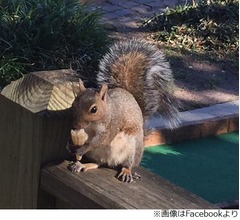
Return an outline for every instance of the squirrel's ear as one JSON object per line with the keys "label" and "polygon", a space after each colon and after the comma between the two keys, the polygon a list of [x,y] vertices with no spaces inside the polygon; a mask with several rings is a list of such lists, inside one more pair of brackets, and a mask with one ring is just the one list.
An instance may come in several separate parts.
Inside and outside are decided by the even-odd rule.
{"label": "squirrel's ear", "polygon": [[82,80],[80,78],[79,81],[79,87],[80,93],[84,92],[86,89]]}
{"label": "squirrel's ear", "polygon": [[99,95],[100,93],[100,98],[104,101],[106,101],[108,87],[107,84],[103,84],[100,90]]}

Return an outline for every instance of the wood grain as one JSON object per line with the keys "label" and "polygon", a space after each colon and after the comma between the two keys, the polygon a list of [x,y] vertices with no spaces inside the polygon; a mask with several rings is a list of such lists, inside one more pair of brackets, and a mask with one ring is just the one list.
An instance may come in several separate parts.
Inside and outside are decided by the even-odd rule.
{"label": "wood grain", "polygon": [[41,188],[55,197],[64,204],[68,204],[68,208],[98,208],[100,207],[108,209],[188,209],[204,209],[217,208],[216,206],[200,198],[184,189],[173,184],[161,177],[141,167],[136,168],[135,171],[143,177],[130,184],[121,182],[115,178],[116,172],[115,170],[104,168],[78,173],[72,173],[67,169],[68,161],[66,161],[60,164],[44,168],[41,172]]}
{"label": "wood grain", "polygon": [[61,70],[57,71],[36,72],[29,74],[5,87],[0,96],[0,159],[1,163],[0,170],[1,175],[0,180],[0,208],[36,208],[38,201],[38,191],[40,171],[42,165],[47,162],[53,160],[66,158],[67,152],[65,148],[67,140],[70,136],[70,132],[72,124],[70,111],[68,111],[74,98],[73,81],[76,85],[78,80],[71,70]]}
{"label": "wood grain", "polygon": [[29,74],[18,80],[13,82],[2,90],[1,94],[16,103],[19,104],[26,109],[34,113],[42,113],[47,114],[51,112],[57,113],[57,111],[63,111],[71,107],[73,101],[75,97],[78,92],[78,80],[77,76],[75,72],[71,70],[58,70],[54,71],[46,71],[34,72]]}

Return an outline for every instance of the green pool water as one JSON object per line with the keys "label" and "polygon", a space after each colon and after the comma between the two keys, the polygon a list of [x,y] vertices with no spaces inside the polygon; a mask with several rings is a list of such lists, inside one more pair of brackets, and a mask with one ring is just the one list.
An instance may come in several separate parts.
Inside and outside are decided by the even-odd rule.
{"label": "green pool water", "polygon": [[141,163],[142,166],[154,172],[176,184],[213,203],[217,203],[225,201],[233,201],[238,199],[239,193],[239,133],[236,132],[211,137],[185,141],[171,145],[164,145],[146,148],[143,159]]}

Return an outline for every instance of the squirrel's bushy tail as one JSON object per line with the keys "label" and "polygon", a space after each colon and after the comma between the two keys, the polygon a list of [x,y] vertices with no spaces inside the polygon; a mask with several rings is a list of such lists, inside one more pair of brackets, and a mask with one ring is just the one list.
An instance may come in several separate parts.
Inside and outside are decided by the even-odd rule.
{"label": "squirrel's bushy tail", "polygon": [[169,64],[165,59],[163,52],[154,45],[144,40],[136,39],[118,41],[110,47],[109,52],[101,59],[99,67],[99,72],[97,76],[97,80],[99,84],[107,83],[110,88],[120,87],[125,89],[133,95],[141,108],[145,119],[154,114],[159,113],[167,125],[171,128],[177,127],[179,123],[178,114],[178,103],[173,95],[174,87],[172,72]]}

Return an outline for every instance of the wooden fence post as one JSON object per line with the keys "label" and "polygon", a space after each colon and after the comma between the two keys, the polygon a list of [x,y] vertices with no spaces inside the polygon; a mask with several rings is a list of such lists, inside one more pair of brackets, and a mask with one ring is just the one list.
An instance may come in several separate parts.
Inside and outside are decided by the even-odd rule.
{"label": "wooden fence post", "polygon": [[39,179],[41,166],[46,162],[52,160],[63,159],[67,153],[65,148],[71,127],[71,115],[68,109],[70,108],[75,96],[74,92],[75,90],[73,86],[78,79],[74,71],[68,70],[57,70],[55,71],[44,71],[31,73],[5,87],[1,93],[0,98],[0,160],[1,164],[0,169],[0,208],[37,208]]}

